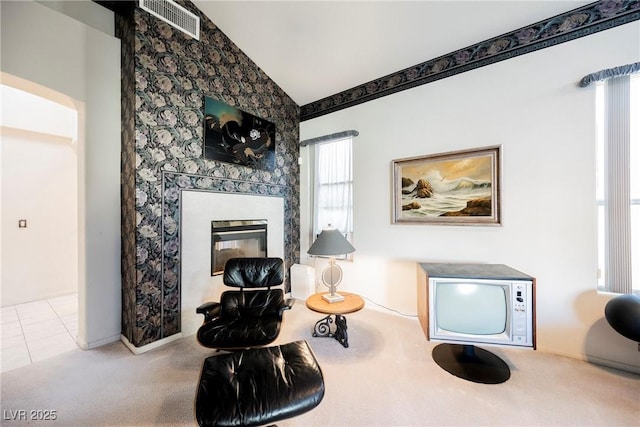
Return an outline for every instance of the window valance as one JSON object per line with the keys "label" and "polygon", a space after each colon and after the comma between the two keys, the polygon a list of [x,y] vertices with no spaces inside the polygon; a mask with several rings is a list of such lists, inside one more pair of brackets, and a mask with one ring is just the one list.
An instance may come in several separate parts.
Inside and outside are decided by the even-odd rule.
{"label": "window valance", "polygon": [[315,144],[328,142],[343,139],[359,136],[359,132],[355,130],[348,130],[346,131],[340,132],[328,135],[318,137],[304,140],[300,142],[300,146],[302,147]]}
{"label": "window valance", "polygon": [[627,75],[634,74],[640,72],[640,62],[638,62],[629,64],[609,69],[602,70],[594,73],[589,74],[582,78],[579,84],[580,87],[587,87],[593,83],[606,80],[612,78]]}

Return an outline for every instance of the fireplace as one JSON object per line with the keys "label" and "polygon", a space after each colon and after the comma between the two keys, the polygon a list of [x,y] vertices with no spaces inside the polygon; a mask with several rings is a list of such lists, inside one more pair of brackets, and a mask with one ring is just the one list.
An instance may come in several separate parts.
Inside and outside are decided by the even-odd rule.
{"label": "fireplace", "polygon": [[[257,219],[266,220],[268,229],[267,236],[267,248],[268,256],[285,258],[285,197],[199,191],[183,191],[181,199],[182,205],[180,222],[180,279],[180,303],[181,329],[184,336],[194,335],[202,324],[203,319],[201,314],[196,313],[196,308],[208,301],[220,301],[220,295],[226,290],[230,290],[223,283],[223,274],[212,275],[212,220],[252,220]],[[226,221],[226,226],[231,225]]]}
{"label": "fireplace", "polygon": [[211,222],[211,276],[215,276],[223,273],[226,261],[231,258],[248,257],[267,257],[267,220],[260,219],[258,220],[231,220],[225,221],[215,220]]}

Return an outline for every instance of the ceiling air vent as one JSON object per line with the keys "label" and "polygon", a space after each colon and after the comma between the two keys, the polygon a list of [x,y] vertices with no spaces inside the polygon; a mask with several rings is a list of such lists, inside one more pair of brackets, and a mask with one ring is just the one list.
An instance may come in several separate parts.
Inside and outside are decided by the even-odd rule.
{"label": "ceiling air vent", "polygon": [[141,8],[178,29],[199,40],[200,26],[200,21],[199,17],[171,0],[140,0],[139,4]]}

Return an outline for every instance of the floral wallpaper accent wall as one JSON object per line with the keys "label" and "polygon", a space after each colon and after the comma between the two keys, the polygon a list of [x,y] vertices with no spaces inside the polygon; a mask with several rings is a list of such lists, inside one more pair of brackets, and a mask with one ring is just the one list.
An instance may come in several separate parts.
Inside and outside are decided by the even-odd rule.
{"label": "floral wallpaper accent wall", "polygon": [[132,343],[132,335],[135,324],[136,302],[136,252],[135,231],[136,227],[135,200],[135,68],[135,28],[132,9],[129,15],[124,17],[116,13],[115,28],[116,35],[121,41],[121,113],[122,117],[121,126],[121,231],[121,267],[122,301],[121,326],[123,335]]}
{"label": "floral wallpaper accent wall", "polygon": [[[126,178],[135,180],[135,196],[126,191],[130,183],[123,182],[123,228],[132,221],[135,225],[135,266],[127,263],[128,252],[123,250],[123,334],[134,346],[141,346],[180,332],[180,204],[182,191],[235,192],[283,197],[285,208],[285,263],[291,265],[299,261],[299,107],[204,15],[189,1],[178,2],[201,17],[201,40],[196,40],[140,9],[136,9],[133,16],[135,29],[134,40],[123,40],[123,45],[131,43],[134,49],[135,62],[134,138],[125,135],[129,117],[123,117],[123,168],[127,167],[128,155],[132,147],[135,176]],[[219,100],[276,124],[276,166],[273,172],[203,159],[203,108],[205,95]],[[123,242],[128,242],[131,236],[123,236]],[[122,114],[132,114],[127,108]]]}

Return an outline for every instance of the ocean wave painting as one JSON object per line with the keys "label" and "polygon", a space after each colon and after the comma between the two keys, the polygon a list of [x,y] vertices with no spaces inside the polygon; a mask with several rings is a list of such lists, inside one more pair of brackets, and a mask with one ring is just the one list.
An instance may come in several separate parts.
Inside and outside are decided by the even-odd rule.
{"label": "ocean wave painting", "polygon": [[452,152],[393,161],[394,173],[394,222],[398,223],[407,222],[473,225],[499,225],[499,181],[500,147],[496,146],[476,150]]}

